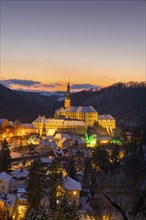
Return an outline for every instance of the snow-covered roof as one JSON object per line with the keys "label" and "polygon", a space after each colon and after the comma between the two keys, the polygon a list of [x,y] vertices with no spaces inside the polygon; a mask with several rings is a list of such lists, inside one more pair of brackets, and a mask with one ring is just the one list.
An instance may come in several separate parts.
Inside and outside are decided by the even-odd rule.
{"label": "snow-covered roof", "polygon": [[5,172],[1,172],[0,175],[0,179],[4,181],[5,182],[9,183],[11,181],[12,177],[13,176],[11,176]]}
{"label": "snow-covered roof", "polygon": [[7,207],[13,207],[15,203],[16,197],[16,195],[12,194],[7,194],[6,201],[6,203],[5,203]]}
{"label": "snow-covered roof", "polygon": [[19,201],[23,202],[21,201],[26,202],[27,202],[27,198],[24,197],[24,193],[19,193],[17,194]]}
{"label": "snow-covered roof", "polygon": [[94,113],[98,112],[91,106],[72,106],[68,108],[61,108],[56,110],[56,112],[84,112],[82,113],[91,112],[96,112]]}
{"label": "snow-covered roof", "polygon": [[24,188],[18,188],[17,192],[17,196],[19,200],[19,201],[23,202],[21,201],[27,202],[27,198],[23,196],[26,194],[26,189]]}
{"label": "snow-covered roof", "polygon": [[11,172],[12,177],[18,178],[27,177],[28,175],[28,171],[26,170],[15,170]]}
{"label": "snow-covered roof", "polygon": [[26,189],[24,188],[18,188],[17,193],[26,193]]}
{"label": "snow-covered roof", "polygon": [[115,120],[114,117],[113,117],[109,114],[106,115],[105,113],[104,115],[100,115],[99,114],[98,119],[103,120],[109,120],[107,119],[111,120]]}
{"label": "snow-covered roof", "polygon": [[22,127],[26,129],[36,129],[36,127],[31,123],[25,123],[21,124],[21,128]]}
{"label": "snow-covered roof", "polygon": [[46,119],[43,117],[39,116],[33,123],[35,124],[36,123],[43,123],[48,125],[57,126],[86,126],[85,122],[82,121],[72,120],[56,119],[55,118],[51,119],[50,118]]}
{"label": "snow-covered roof", "polygon": [[85,122],[81,121],[68,120],[64,120],[64,121],[63,125],[70,126],[81,126],[85,127],[86,126]]}
{"label": "snow-covered roof", "polygon": [[50,137],[54,136],[54,135],[56,131],[56,129],[49,129],[47,133],[47,136],[52,136]]}
{"label": "snow-covered roof", "polygon": [[17,196],[13,194],[9,193],[10,194],[1,194],[0,196],[0,200],[3,201],[6,207],[14,207]]}
{"label": "snow-covered roof", "polygon": [[60,143],[64,143],[66,140],[69,141],[71,140],[69,139],[68,139],[64,137],[64,139],[63,137],[60,141]]}
{"label": "snow-covered roof", "polygon": [[41,157],[40,159],[42,163],[52,163],[52,159],[51,159],[47,157]]}
{"label": "snow-covered roof", "polygon": [[9,120],[6,120],[8,119],[3,118],[1,119],[0,120],[0,126],[3,125],[4,122]]}
{"label": "snow-covered roof", "polygon": [[65,155],[62,149],[53,149],[53,152],[57,158],[59,155],[63,157],[65,156]]}
{"label": "snow-covered roof", "polygon": [[47,124],[60,125],[62,125],[64,121],[63,119],[56,119],[52,118],[54,119],[46,119],[45,122]]}
{"label": "snow-covered roof", "polygon": [[63,133],[57,133],[54,138],[55,139],[60,139],[60,140],[64,138],[69,139],[71,139],[71,136],[69,134]]}
{"label": "snow-covered roof", "polygon": [[77,181],[68,176],[66,176],[63,180],[63,185],[65,189],[70,190],[77,190],[81,191],[81,184]]}
{"label": "snow-covered roof", "polygon": [[75,174],[78,175],[84,176],[84,175],[83,171],[80,171]]}
{"label": "snow-covered roof", "polygon": [[50,144],[48,140],[48,139],[44,140],[41,140],[41,144],[44,146],[45,145],[49,145]]}

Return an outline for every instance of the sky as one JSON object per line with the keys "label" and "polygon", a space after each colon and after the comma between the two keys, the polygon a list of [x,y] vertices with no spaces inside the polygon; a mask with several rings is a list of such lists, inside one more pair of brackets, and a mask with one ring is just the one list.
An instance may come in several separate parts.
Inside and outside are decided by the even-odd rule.
{"label": "sky", "polygon": [[104,1],[70,1],[29,0],[1,0],[1,21],[0,30],[1,43],[0,47],[1,59],[1,80],[5,82],[8,86],[14,89],[20,88],[24,89],[51,90],[49,91],[65,89],[67,81],[70,80],[71,84],[78,88],[102,86],[107,86],[117,82],[141,81],[145,81],[145,52],[146,46],[145,21],[146,17],[145,12],[145,0]]}

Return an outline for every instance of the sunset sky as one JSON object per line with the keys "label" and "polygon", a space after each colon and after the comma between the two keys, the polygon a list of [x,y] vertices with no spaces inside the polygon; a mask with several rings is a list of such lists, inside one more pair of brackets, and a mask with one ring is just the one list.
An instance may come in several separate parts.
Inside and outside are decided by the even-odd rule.
{"label": "sunset sky", "polygon": [[145,1],[110,1],[46,1],[42,1],[36,0],[26,1],[22,0],[18,1],[7,1],[3,0],[1,3],[1,30],[0,34],[1,40],[1,78],[6,84],[12,88],[18,88],[42,90],[61,90],[65,88],[66,82],[70,79],[71,84],[79,88],[89,87],[86,85],[92,85],[106,86],[119,81],[127,82],[130,81],[145,81],[145,20]]}

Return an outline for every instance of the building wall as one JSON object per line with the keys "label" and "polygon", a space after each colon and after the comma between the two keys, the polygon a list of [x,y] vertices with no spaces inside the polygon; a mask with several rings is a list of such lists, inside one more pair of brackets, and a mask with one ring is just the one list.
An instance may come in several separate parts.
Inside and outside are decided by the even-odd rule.
{"label": "building wall", "polygon": [[111,130],[115,129],[116,125],[116,121],[113,119],[109,120],[111,119],[99,119],[98,122],[101,127],[106,128],[113,129]]}
{"label": "building wall", "polygon": [[64,125],[55,123],[51,124],[43,123],[45,124],[39,123],[34,123],[34,124],[37,128],[40,134],[44,133],[42,132],[46,132],[50,129],[56,129],[58,133],[59,132],[67,133],[80,134],[84,134],[86,131],[86,126],[82,126],[75,124],[77,125]]}
{"label": "building wall", "polygon": [[9,211],[9,215],[12,219],[17,220],[18,216],[18,212],[19,202],[17,195],[13,206],[8,206],[5,208]]}
{"label": "building wall", "polygon": [[0,199],[0,219],[4,218],[3,217],[4,212],[5,214],[5,202],[4,201]]}
{"label": "building wall", "polygon": [[73,203],[74,202],[78,207],[80,203],[80,191],[78,190],[67,190],[63,187],[59,185],[57,188],[56,196],[56,200],[59,201],[60,201],[61,198],[65,195],[67,197],[68,201],[69,202]]}
{"label": "building wall", "polygon": [[56,111],[55,114],[55,118],[59,118],[63,117],[72,119],[76,120],[75,119],[82,121],[84,121],[85,122],[87,127],[90,126],[88,127],[93,127],[95,122],[99,121],[98,120],[98,113],[96,112],[67,112],[66,110],[66,112],[59,110],[61,111]]}
{"label": "building wall", "polygon": [[24,179],[15,179],[13,178],[11,182],[10,189],[11,190],[15,190],[19,188],[25,188],[26,186],[26,180]]}
{"label": "building wall", "polygon": [[6,182],[0,179],[0,193],[4,193],[5,194],[9,193],[9,184]]}
{"label": "building wall", "polygon": [[70,200],[72,204],[74,202],[78,207],[80,203],[80,191],[74,190],[68,190],[67,192],[66,190],[66,194],[69,201]]}
{"label": "building wall", "polygon": [[71,105],[71,100],[69,99],[65,99],[64,102],[64,106],[65,108],[69,108]]}

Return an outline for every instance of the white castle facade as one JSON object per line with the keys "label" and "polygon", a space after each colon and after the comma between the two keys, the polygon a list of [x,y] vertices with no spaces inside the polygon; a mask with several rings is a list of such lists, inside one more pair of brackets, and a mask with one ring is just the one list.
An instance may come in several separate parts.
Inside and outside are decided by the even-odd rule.
{"label": "white castle facade", "polygon": [[98,112],[91,106],[71,106],[70,88],[70,84],[68,82],[66,96],[64,102],[64,107],[61,108],[56,110],[53,119],[46,119],[45,116],[39,116],[33,123],[35,127],[39,130],[39,133],[43,133],[48,131],[48,129],[56,129],[57,132],[62,132],[78,134],[84,134],[86,131],[88,127],[94,127],[95,124],[99,124],[100,126],[104,128],[108,131],[112,133],[112,131],[116,126],[116,122],[114,118],[110,115],[98,115]]}

